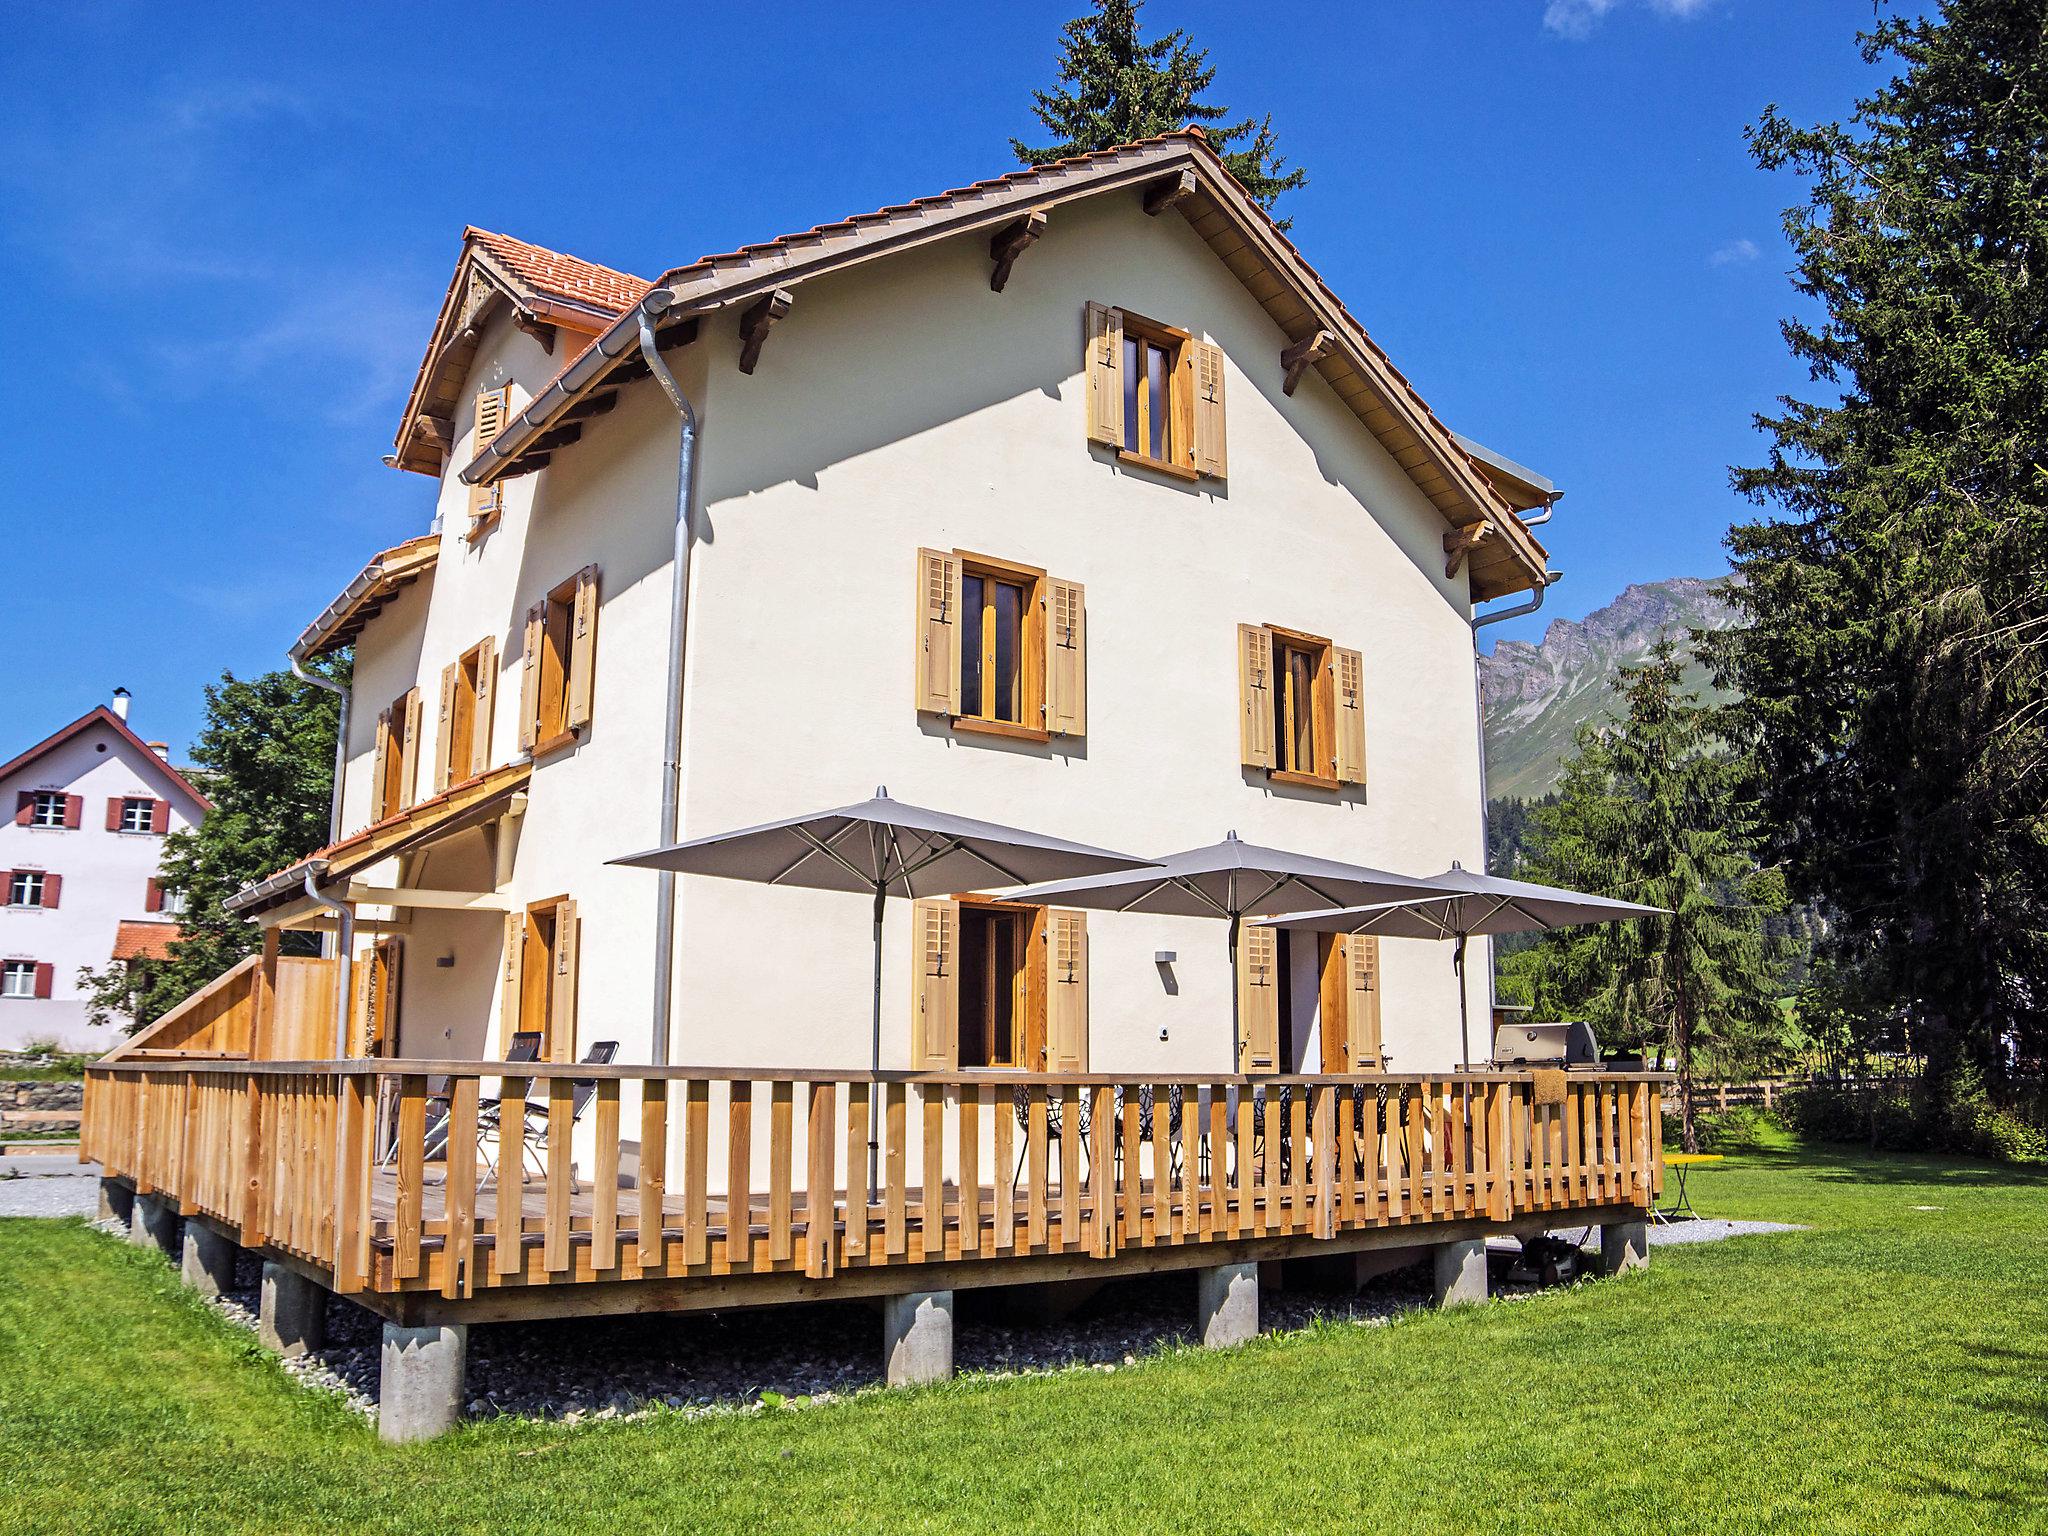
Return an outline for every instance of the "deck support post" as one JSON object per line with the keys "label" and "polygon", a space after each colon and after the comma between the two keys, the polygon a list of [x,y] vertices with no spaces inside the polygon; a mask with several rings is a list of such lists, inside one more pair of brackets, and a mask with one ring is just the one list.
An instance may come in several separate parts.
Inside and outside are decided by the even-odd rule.
{"label": "deck support post", "polygon": [[232,1288],[239,1249],[234,1242],[197,1220],[187,1220],[184,1226],[181,1266],[181,1277],[184,1283],[206,1299],[215,1299]]}
{"label": "deck support post", "polygon": [[113,1178],[103,1177],[98,1181],[98,1199],[95,1220],[102,1223],[113,1222],[125,1229],[132,1227],[134,1194],[132,1187]]}
{"label": "deck support post", "polygon": [[950,1379],[954,1372],[954,1294],[950,1289],[889,1296],[883,1299],[884,1376],[889,1386],[915,1385]]}
{"label": "deck support post", "polygon": [[258,1330],[260,1344],[286,1358],[294,1358],[319,1349],[324,1345],[328,1291],[319,1284],[278,1263],[266,1260],[262,1266]]}
{"label": "deck support post", "polygon": [[1247,1342],[1257,1336],[1259,1321],[1259,1264],[1255,1262],[1204,1267],[1197,1271],[1197,1324],[1203,1348],[1227,1348]]}
{"label": "deck support post", "polygon": [[163,1196],[138,1194],[133,1202],[128,1241],[139,1247],[157,1247],[167,1258],[178,1259],[180,1252],[178,1215],[174,1202]]}
{"label": "deck support post", "polygon": [[1648,1225],[1644,1219],[1605,1224],[1600,1227],[1600,1273],[1610,1276],[1628,1271],[1646,1268],[1648,1263],[1647,1241]]}
{"label": "deck support post", "polygon": [[1488,1298],[1487,1256],[1483,1238],[1435,1244],[1433,1255],[1433,1302],[1439,1308],[1483,1304]]}
{"label": "deck support post", "polygon": [[378,1427],[379,1439],[393,1445],[435,1438],[453,1427],[460,1418],[464,1401],[468,1325],[453,1324],[407,1327],[386,1322],[382,1335]]}

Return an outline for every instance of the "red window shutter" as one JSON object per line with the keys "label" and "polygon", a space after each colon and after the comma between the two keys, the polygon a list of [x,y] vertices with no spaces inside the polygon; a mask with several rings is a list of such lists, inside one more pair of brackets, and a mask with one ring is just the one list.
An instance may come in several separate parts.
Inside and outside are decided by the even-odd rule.
{"label": "red window shutter", "polygon": [[157,879],[151,876],[146,883],[145,902],[145,910],[152,913],[161,912],[163,902],[163,890]]}
{"label": "red window shutter", "polygon": [[54,965],[49,962],[37,962],[34,973],[35,989],[34,994],[37,999],[48,999],[52,997],[53,991]]}
{"label": "red window shutter", "polygon": [[34,791],[20,791],[17,795],[17,808],[14,818],[15,825],[26,826],[31,824],[34,812],[35,796]]}
{"label": "red window shutter", "polygon": [[62,876],[56,873],[48,873],[44,875],[41,905],[46,909],[56,909],[59,905],[62,882]]}
{"label": "red window shutter", "polygon": [[82,827],[84,796],[72,794],[66,796],[64,825],[68,829],[76,830]]}
{"label": "red window shutter", "polygon": [[152,831],[157,834],[164,834],[168,832],[170,806],[168,802],[163,800],[157,800],[152,803]]}
{"label": "red window shutter", "polygon": [[106,817],[106,831],[119,831],[122,825],[123,803],[122,797],[112,797],[107,800]]}

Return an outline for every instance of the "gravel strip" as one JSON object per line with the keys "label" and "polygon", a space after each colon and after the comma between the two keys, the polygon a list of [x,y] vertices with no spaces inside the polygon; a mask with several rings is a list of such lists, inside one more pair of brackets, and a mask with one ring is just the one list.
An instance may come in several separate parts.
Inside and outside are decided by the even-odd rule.
{"label": "gravel strip", "polygon": [[96,1180],[73,1177],[17,1177],[0,1177],[0,1217],[49,1217],[92,1216],[96,1211],[98,1186]]}
{"label": "gravel strip", "polygon": [[1800,1225],[1760,1221],[1702,1219],[1671,1223],[1653,1223],[1648,1230],[1650,1247],[1671,1246],[1715,1242],[1739,1236],[1804,1231],[1810,1229]]}

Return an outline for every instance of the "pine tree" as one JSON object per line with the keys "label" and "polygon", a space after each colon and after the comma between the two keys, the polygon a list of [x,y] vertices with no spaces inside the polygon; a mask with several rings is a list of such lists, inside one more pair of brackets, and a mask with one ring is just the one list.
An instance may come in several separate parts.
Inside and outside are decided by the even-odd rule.
{"label": "pine tree", "polygon": [[[327,842],[338,700],[285,671],[273,671],[245,681],[228,674],[206,689],[206,723],[191,749],[198,780],[213,806],[199,827],[169,836],[157,879],[166,893],[184,898],[180,937],[165,960],[131,974],[123,964],[81,973],[97,1019],[119,1014],[141,1028],[257,949],[261,933],[221,905],[235,891],[302,858]],[[347,663],[330,674],[346,684]]]}
{"label": "pine tree", "polygon": [[1151,41],[1144,40],[1138,14],[1145,0],[1094,0],[1094,12],[1067,22],[1063,28],[1058,90],[1034,92],[1036,116],[1058,141],[1036,149],[1015,138],[1011,146],[1023,164],[1036,165],[1194,126],[1201,126],[1236,179],[1268,212],[1281,195],[1306,184],[1305,172],[1278,155],[1270,115],[1216,127],[1230,112],[1199,99],[1213,81],[1216,69],[1207,64],[1207,50],[1194,48],[1179,27]]}
{"label": "pine tree", "polygon": [[1785,339],[1824,390],[1757,421],[1772,443],[1764,465],[1734,471],[1735,487],[1779,514],[1730,531],[1744,624],[1713,644],[1720,681],[1740,694],[1727,723],[1753,756],[1772,843],[1798,894],[1836,917],[1824,957],[1838,983],[1874,1021],[1903,1011],[1912,1039],[1927,1053],[1930,1106],[1937,1109],[1949,1078],[1998,1077],[2048,1039],[2048,623],[2048,20],[2039,1],[1944,0],[1931,17],[1884,20],[1862,39],[1867,60],[1896,62],[1898,74],[1858,105],[1851,125],[1796,126],[1772,109],[1750,133],[1759,166],[1804,177],[1808,199],[1785,215],[1799,290],[1820,314],[1783,323]]}
{"label": "pine tree", "polygon": [[1609,728],[1583,727],[1554,801],[1536,809],[1539,833],[1526,878],[1665,908],[1667,916],[1549,933],[1516,968],[1531,978],[1536,1007],[1558,1017],[1587,1016],[1612,1043],[1652,1042],[1668,1046],[1676,1060],[1683,1147],[1698,1151],[1695,1084],[1698,1053],[1706,1045],[1737,1053],[1766,1046],[1784,1031],[1778,1004],[1780,946],[1766,933],[1766,920],[1785,909],[1782,878],[1759,866],[1754,812],[1742,797],[1746,768],[1713,733],[1711,713],[1681,688],[1686,661],[1668,640],[1643,665],[1623,670],[1615,685],[1624,712]]}

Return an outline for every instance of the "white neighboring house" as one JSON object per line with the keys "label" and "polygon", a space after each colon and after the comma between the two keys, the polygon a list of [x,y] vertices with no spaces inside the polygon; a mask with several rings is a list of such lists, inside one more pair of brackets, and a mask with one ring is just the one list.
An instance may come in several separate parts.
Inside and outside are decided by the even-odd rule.
{"label": "white neighboring house", "polygon": [[0,829],[0,1046],[13,1049],[29,1041],[54,1040],[66,1049],[102,1054],[120,1040],[120,1022],[92,1025],[78,977],[81,968],[161,958],[179,929],[156,878],[166,834],[198,825],[210,804],[165,758],[164,744],[144,742],[125,722],[128,695],[119,689],[111,706],[97,707],[0,766],[0,806],[12,810]]}

